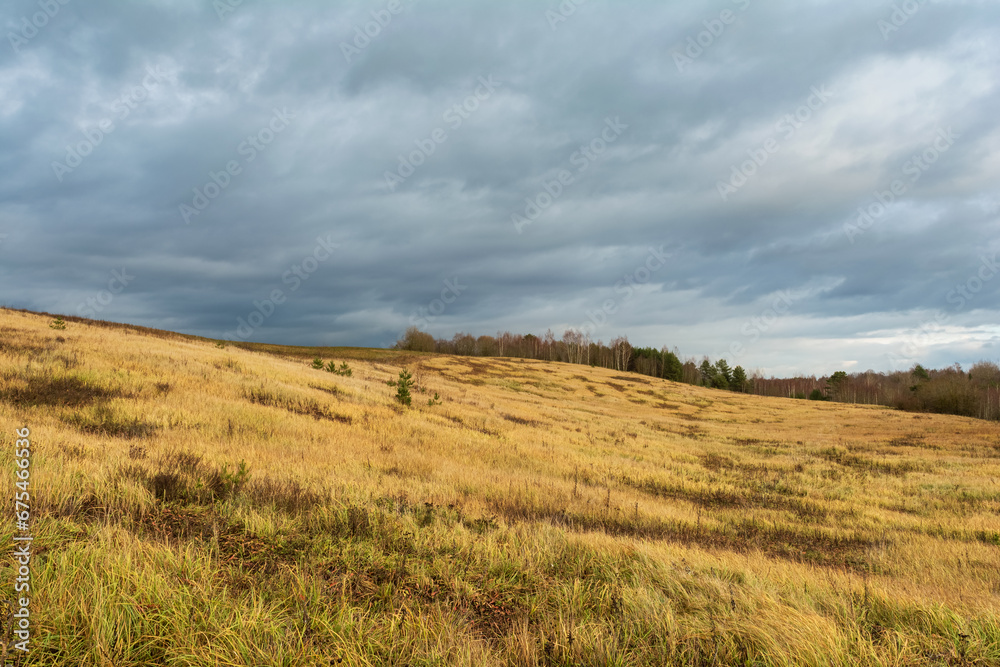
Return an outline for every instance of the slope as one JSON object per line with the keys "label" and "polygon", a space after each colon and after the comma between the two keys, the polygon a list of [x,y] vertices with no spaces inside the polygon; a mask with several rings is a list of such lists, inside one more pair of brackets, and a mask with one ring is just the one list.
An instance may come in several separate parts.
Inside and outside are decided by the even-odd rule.
{"label": "slope", "polygon": [[[57,332],[44,315],[0,309],[0,423],[6,462],[0,490],[14,504],[16,428],[30,428],[31,659],[39,663],[86,665],[487,665],[651,664],[866,665],[1000,664],[1000,439],[996,424],[946,416],[916,415],[875,407],[773,399],[704,389],[604,369],[512,359],[484,359],[337,349],[354,371],[349,378],[310,368],[311,354],[332,351],[268,346],[244,349],[162,332],[74,320]],[[405,366],[418,380],[412,408],[399,405],[389,384]],[[12,600],[17,562],[3,562],[0,579]],[[10,519],[0,529],[3,544],[21,534]]]}

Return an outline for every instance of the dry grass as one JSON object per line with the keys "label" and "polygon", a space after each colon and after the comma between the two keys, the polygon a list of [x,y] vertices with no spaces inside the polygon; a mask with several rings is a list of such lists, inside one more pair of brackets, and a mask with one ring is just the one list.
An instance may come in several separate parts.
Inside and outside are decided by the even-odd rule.
{"label": "dry grass", "polygon": [[[213,341],[73,320],[59,333],[48,328],[49,317],[0,309],[0,439],[12,452],[15,427],[33,429],[33,660],[42,665],[644,665],[1000,665],[1000,431],[996,424],[955,417],[915,415],[878,408],[735,395],[600,369],[508,359],[471,359],[372,351],[258,346],[216,348]],[[405,363],[415,374],[414,408],[402,409],[388,385]],[[353,377],[332,376],[308,366],[315,355],[351,361]],[[0,475],[0,492],[12,499],[14,474]],[[2,581],[13,582],[11,562],[2,563]],[[444,403],[426,405],[436,391]],[[10,523],[0,537],[10,545]]]}

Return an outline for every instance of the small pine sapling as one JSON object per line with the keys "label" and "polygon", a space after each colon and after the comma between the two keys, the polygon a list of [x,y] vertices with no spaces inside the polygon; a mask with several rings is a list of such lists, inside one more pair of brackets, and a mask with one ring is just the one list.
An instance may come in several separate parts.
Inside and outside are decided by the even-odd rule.
{"label": "small pine sapling", "polygon": [[410,406],[412,398],[410,393],[410,389],[413,385],[412,374],[406,369],[402,369],[396,382],[397,390],[396,400],[403,405]]}

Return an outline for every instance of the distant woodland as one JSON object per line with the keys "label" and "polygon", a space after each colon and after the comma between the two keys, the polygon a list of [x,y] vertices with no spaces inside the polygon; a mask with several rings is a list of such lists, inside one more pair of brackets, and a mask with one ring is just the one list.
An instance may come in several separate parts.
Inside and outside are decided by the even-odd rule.
{"label": "distant woodland", "polygon": [[855,373],[839,371],[827,377],[766,378],[756,371],[748,372],[741,366],[730,367],[725,359],[681,359],[676,348],[633,347],[626,337],[618,337],[607,343],[590,341],[582,332],[568,330],[558,339],[550,330],[543,335],[500,333],[494,336],[459,333],[450,339],[438,339],[411,326],[396,344],[397,349],[471,356],[527,358],[596,366],[732,391],[797,399],[883,405],[909,411],[951,414],[993,420],[1000,419],[1000,366],[990,361],[980,361],[966,371],[958,365],[935,370],[916,365],[909,370],[888,373],[869,370]]}

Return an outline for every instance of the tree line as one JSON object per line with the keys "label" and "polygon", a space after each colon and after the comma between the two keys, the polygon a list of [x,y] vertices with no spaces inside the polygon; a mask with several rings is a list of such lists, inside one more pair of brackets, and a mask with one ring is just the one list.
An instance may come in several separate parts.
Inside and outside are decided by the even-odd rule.
{"label": "tree line", "polygon": [[584,333],[570,328],[558,339],[551,330],[541,336],[500,332],[495,336],[457,333],[450,339],[438,339],[411,326],[395,344],[395,349],[469,356],[525,358],[588,365],[641,374],[693,385],[768,396],[882,405],[909,411],[951,414],[988,419],[1000,419],[1000,366],[990,361],[977,362],[966,372],[957,364],[943,369],[928,370],[918,364],[909,370],[886,373],[870,370],[854,373],[839,371],[824,377],[765,378],[759,371],[747,372],[742,366],[730,367],[725,358],[713,361],[704,356],[699,363],[693,358],[681,359],[676,348],[633,347],[626,336],[614,338],[608,343],[591,341]]}
{"label": "tree line", "polygon": [[699,366],[693,359],[681,360],[675,348],[632,347],[626,336],[616,337],[606,344],[602,341],[595,342],[580,331],[569,329],[558,339],[551,330],[541,336],[500,332],[495,336],[483,335],[476,337],[466,333],[457,333],[450,339],[437,339],[415,327],[410,327],[393,347],[403,350],[472,356],[522,358],[563,362],[602,367],[620,371],[628,371],[684,383],[748,392],[752,385],[746,371],[741,367],[730,368],[724,359],[711,364],[706,358]]}
{"label": "tree line", "polygon": [[994,420],[1000,419],[1000,368],[995,362],[981,361],[973,365],[965,372],[959,364],[941,369],[927,369],[917,364],[907,371],[881,372],[870,370],[849,374],[844,371],[838,371],[826,377],[811,377],[754,379],[754,392],[762,395],[882,405],[908,411],[950,414]]}

